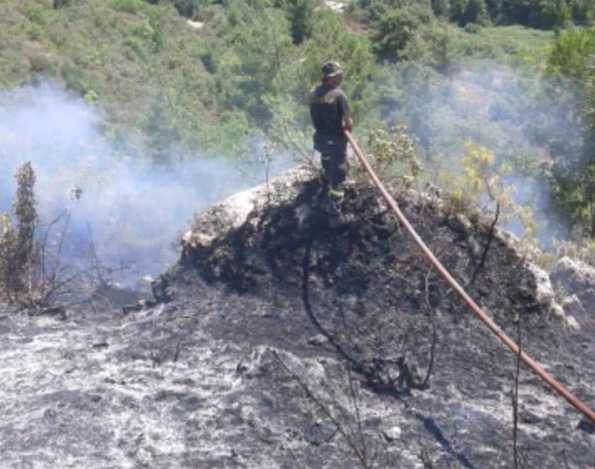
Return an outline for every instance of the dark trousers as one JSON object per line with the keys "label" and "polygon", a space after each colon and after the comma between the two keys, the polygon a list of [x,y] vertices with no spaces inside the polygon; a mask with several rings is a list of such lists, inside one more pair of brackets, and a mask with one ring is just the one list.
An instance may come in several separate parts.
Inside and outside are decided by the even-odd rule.
{"label": "dark trousers", "polygon": [[330,200],[341,201],[343,194],[343,190],[342,186],[347,174],[349,168],[347,157],[347,141],[343,135],[328,134],[317,131],[314,135],[314,147],[321,155],[323,174],[323,184],[328,186],[328,192]]}

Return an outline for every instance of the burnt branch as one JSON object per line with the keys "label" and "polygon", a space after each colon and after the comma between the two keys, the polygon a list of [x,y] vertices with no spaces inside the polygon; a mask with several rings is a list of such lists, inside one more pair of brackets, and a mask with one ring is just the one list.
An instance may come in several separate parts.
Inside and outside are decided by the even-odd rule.
{"label": "burnt branch", "polygon": [[419,389],[424,390],[429,388],[429,383],[431,375],[433,371],[435,360],[437,343],[438,339],[436,318],[435,313],[430,301],[429,278],[434,269],[431,266],[425,277],[425,299],[428,310],[432,332],[432,340],[430,348],[430,355],[429,362],[425,377],[419,386]]}
{"label": "burnt branch", "polygon": [[493,238],[495,227],[498,222],[500,214],[500,203],[498,202],[496,206],[496,211],[494,219],[490,227],[488,234],[488,238],[479,263],[475,269],[472,278],[468,284],[468,286],[474,284],[475,281],[480,270],[484,267],[488,252]]}
{"label": "burnt branch", "polygon": [[[374,465],[374,460],[370,461],[367,454],[365,439],[361,422],[361,417],[359,413],[359,407],[356,403],[356,431],[347,426],[343,425],[331,410],[329,405],[318,398],[300,376],[296,373],[282,360],[277,351],[273,349],[269,349],[273,356],[279,363],[286,373],[294,379],[303,390],[307,398],[313,402],[319,409],[331,422],[336,432],[341,435],[354,454],[363,469],[373,469]],[[352,385],[353,384],[350,377],[350,388],[354,391]],[[352,393],[352,398],[356,401]]]}
{"label": "burnt branch", "polygon": [[517,336],[518,352],[516,355],[516,365],[513,385],[512,396],[513,430],[512,428],[513,450],[514,469],[520,469],[522,466],[520,449],[518,443],[519,410],[519,383],[521,366],[522,344],[521,322],[520,315],[517,319]]}
{"label": "burnt branch", "polygon": [[314,394],[303,380],[296,373],[291,370],[287,364],[283,361],[275,350],[271,350],[274,357],[280,364],[287,374],[295,380],[302,389],[308,398],[317,405],[317,406],[332,423],[336,430],[341,435],[352,450],[364,469],[370,469],[365,456],[351,436],[347,432],[345,428],[333,414],[327,405],[323,402]]}

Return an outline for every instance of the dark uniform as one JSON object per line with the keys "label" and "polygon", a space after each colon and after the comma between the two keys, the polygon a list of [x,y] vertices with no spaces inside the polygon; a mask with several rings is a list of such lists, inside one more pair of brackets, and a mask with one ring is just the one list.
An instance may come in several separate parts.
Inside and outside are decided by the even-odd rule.
{"label": "dark uniform", "polygon": [[341,89],[333,87],[326,83],[322,83],[311,90],[308,97],[312,122],[316,130],[314,137],[314,148],[322,154],[323,182],[324,186],[328,188],[329,199],[335,206],[339,205],[343,197],[342,185],[346,177],[348,169],[347,152],[347,142],[343,132],[343,117],[345,113],[352,114],[345,94]]}

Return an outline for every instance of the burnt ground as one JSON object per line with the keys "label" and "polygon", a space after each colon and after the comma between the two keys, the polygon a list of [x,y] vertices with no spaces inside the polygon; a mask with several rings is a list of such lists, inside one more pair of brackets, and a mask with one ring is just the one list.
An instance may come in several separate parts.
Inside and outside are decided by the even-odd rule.
{"label": "burnt ground", "polygon": [[[304,222],[303,209],[311,206],[319,186],[311,181],[291,203],[253,213],[252,219],[205,249],[187,250],[176,274],[171,274],[184,296],[194,297],[199,292],[187,293],[203,282],[239,299],[241,303],[209,325],[209,332],[220,339],[276,347],[302,357],[332,356],[355,373],[361,385],[382,399],[395,399],[394,405],[407,408],[417,425],[421,424],[442,450],[466,467],[506,467],[510,465],[511,427],[511,393],[516,360],[470,312],[462,302],[433,271],[371,187],[351,187],[347,192],[345,211],[354,215],[354,221],[338,229],[328,229],[325,217],[314,210]],[[592,368],[594,352],[585,349],[589,332],[574,333],[536,299],[536,279],[520,254],[501,238],[493,239],[483,268],[473,278],[488,239],[489,221],[466,222],[464,218],[441,213],[432,202],[416,196],[402,196],[399,201],[404,213],[447,268],[510,336],[522,338],[523,348],[587,402],[595,403]],[[594,440],[576,427],[582,419],[523,367],[521,375],[521,445],[529,467],[559,467],[563,455],[586,468],[591,462],[587,452],[573,450],[580,441],[589,449]],[[544,406],[556,406],[555,414],[544,413]]]}
{"label": "burnt ground", "polygon": [[[307,180],[294,199],[255,210],[241,226],[224,232],[206,247],[186,247],[181,260],[155,286],[159,304],[138,312],[99,319],[86,311],[67,321],[3,317],[0,357],[11,372],[0,398],[6,421],[0,425],[0,449],[6,456],[0,467],[55,467],[59,461],[71,461],[67,467],[326,468],[505,468],[513,467],[512,393],[517,362],[436,275],[369,186],[349,185],[344,209],[355,219],[341,228],[330,229],[323,214],[311,209],[319,185]],[[407,217],[443,263],[508,334],[522,339],[523,349],[587,403],[595,406],[595,353],[590,347],[593,329],[573,330],[536,296],[536,278],[519,253],[502,237],[493,238],[484,266],[471,284],[488,238],[489,222],[441,213],[434,200],[401,192],[397,198]],[[570,406],[522,365],[519,382],[518,468],[588,468],[593,466],[595,430]],[[43,352],[46,364],[33,365]],[[27,383],[27,375],[42,384]],[[46,372],[61,378],[43,378]],[[18,362],[19,347],[25,360]]]}

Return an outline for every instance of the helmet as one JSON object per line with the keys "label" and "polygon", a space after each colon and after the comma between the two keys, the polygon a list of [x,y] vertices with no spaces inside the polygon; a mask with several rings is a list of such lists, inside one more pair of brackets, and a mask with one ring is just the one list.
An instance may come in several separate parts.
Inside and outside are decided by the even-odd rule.
{"label": "helmet", "polygon": [[323,64],[322,69],[323,78],[333,77],[338,75],[342,75],[343,71],[339,63],[335,61],[328,61]]}

